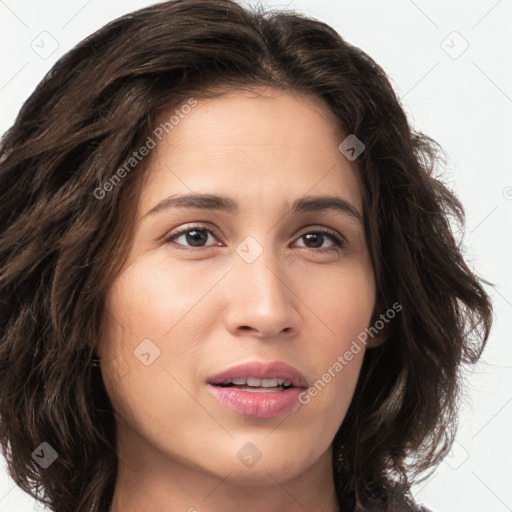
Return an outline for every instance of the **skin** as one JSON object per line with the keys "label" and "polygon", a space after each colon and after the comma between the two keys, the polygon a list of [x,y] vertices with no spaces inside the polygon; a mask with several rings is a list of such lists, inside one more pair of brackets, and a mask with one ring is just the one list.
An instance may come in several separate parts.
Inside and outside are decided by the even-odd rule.
{"label": "skin", "polygon": [[[297,404],[290,413],[271,419],[248,418],[228,409],[207,390],[207,378],[234,365],[250,361],[282,361],[297,367],[311,386],[346,352],[357,335],[370,325],[376,295],[374,275],[362,224],[353,216],[334,210],[289,214],[290,204],[299,197],[315,195],[337,196],[349,202],[363,217],[361,187],[355,168],[337,148],[345,136],[322,101],[290,92],[262,89],[257,93],[233,92],[214,99],[201,100],[152,151],[138,206],[138,219],[126,265],[107,293],[107,327],[98,349],[105,386],[116,412],[119,469],[111,512],[152,511],[262,512],[337,511],[332,475],[331,442],[349,407],[361,368],[365,347],[306,405]],[[166,196],[193,192],[229,196],[241,206],[239,214],[195,208],[172,208],[144,216]],[[144,339],[151,339],[161,354],[146,367],[133,353]],[[165,237],[196,224],[214,230],[193,246],[195,238],[184,234],[166,244]],[[261,452],[261,459],[250,468],[241,462],[236,453],[249,442]],[[249,264],[236,249],[250,235],[258,244],[249,246],[251,255],[260,247],[263,252]],[[346,245],[339,249],[328,235],[304,238],[322,228],[332,230]],[[161,116],[167,120],[173,112]]]}

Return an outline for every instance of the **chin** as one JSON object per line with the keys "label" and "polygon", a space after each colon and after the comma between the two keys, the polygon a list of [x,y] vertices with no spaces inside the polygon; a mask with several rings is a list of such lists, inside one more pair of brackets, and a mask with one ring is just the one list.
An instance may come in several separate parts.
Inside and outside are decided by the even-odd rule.
{"label": "chin", "polygon": [[321,454],[312,453],[313,447],[309,450],[303,445],[285,445],[277,435],[273,443],[270,439],[258,441],[254,436],[245,436],[234,441],[232,445],[221,452],[212,451],[209,455],[209,460],[213,461],[213,465],[208,468],[208,472],[214,473],[216,477],[225,478],[227,474],[231,483],[246,486],[252,486],[275,485],[276,480],[280,482],[292,479],[305,470],[320,458]]}

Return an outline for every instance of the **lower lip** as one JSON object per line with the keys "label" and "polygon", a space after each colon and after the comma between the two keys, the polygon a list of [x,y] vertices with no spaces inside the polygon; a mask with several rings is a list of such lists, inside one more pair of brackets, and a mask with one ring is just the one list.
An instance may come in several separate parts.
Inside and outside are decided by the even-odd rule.
{"label": "lower lip", "polygon": [[303,389],[301,388],[290,388],[282,391],[272,392],[252,392],[239,390],[236,388],[215,386],[210,384],[209,387],[211,391],[227,408],[247,417],[258,418],[273,418],[289,412],[293,407],[299,403],[298,398]]}

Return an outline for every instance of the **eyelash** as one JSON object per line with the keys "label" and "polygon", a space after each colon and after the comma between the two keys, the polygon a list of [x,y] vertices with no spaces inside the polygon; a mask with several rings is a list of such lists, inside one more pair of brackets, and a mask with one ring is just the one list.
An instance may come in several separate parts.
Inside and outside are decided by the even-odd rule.
{"label": "eyelash", "polygon": [[[341,249],[345,246],[345,240],[343,239],[333,231],[325,228],[317,228],[302,233],[297,239],[297,240],[310,233],[328,235],[332,240],[335,245],[327,248],[314,248],[302,247],[306,249],[311,249],[316,252],[325,253]],[[173,233],[164,239],[164,243],[172,243],[177,238],[191,231],[197,230],[198,231],[204,231],[213,235],[218,238],[215,229],[199,224],[187,226],[187,227],[179,232]],[[176,244],[180,246],[180,250],[195,250],[206,249],[213,246],[193,247],[188,247],[181,244]]]}

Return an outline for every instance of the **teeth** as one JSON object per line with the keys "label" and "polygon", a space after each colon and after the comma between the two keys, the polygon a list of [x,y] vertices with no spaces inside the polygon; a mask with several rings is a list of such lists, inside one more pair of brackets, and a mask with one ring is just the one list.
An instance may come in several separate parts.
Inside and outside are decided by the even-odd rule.
{"label": "teeth", "polygon": [[260,387],[252,387],[248,386],[244,388],[241,388],[241,390],[249,392],[258,393],[279,392],[283,391],[281,387],[266,388]]}
{"label": "teeth", "polygon": [[287,380],[279,378],[261,379],[253,377],[249,377],[245,378],[241,377],[227,380],[222,384],[224,385],[231,384],[241,386],[245,385],[253,387],[257,387],[272,388],[280,386],[291,386],[291,380]]}

